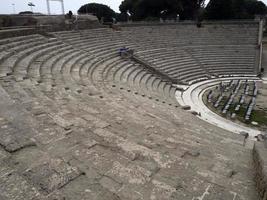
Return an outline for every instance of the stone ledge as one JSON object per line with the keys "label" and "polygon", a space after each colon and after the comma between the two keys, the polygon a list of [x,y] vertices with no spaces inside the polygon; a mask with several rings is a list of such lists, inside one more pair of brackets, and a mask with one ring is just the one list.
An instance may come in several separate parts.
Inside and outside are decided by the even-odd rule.
{"label": "stone ledge", "polygon": [[256,186],[261,200],[267,200],[267,149],[264,144],[265,143],[256,142],[253,149],[253,159],[254,163],[255,179]]}

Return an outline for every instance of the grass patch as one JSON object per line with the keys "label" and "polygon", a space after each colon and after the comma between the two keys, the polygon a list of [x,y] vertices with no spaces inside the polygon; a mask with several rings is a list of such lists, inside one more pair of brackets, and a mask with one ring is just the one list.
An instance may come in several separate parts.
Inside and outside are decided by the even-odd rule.
{"label": "grass patch", "polygon": [[259,110],[255,110],[252,112],[251,119],[251,120],[256,122],[260,124],[258,125],[260,125],[263,126],[261,125],[267,126],[267,113],[265,111]]}
{"label": "grass patch", "polygon": [[[267,127],[267,109],[261,110],[253,110],[251,116],[250,120],[246,121],[245,118],[246,113],[248,105],[249,102],[245,102],[245,103],[241,105],[239,111],[235,111],[236,106],[239,104],[239,100],[241,95],[236,96],[233,103],[229,108],[227,114],[222,114],[222,111],[224,107],[227,103],[229,98],[230,93],[224,93],[223,96],[222,100],[220,102],[218,107],[216,109],[213,105],[217,100],[219,96],[219,94],[215,92],[214,91],[215,95],[211,98],[212,102],[208,104],[207,100],[208,92],[206,92],[203,96],[203,101],[208,108],[216,113],[221,116],[230,120],[232,120],[230,117],[232,113],[236,113],[236,118],[234,119],[245,124],[248,126],[254,127],[255,126],[250,123],[253,121],[257,122],[261,128]],[[250,93],[252,92],[251,90]],[[252,95],[247,95],[250,96]]]}

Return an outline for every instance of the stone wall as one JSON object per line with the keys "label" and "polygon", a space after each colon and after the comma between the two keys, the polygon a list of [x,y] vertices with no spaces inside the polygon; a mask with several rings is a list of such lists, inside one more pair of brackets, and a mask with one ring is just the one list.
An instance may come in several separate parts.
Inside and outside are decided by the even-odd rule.
{"label": "stone wall", "polygon": [[[196,25],[196,22],[194,21],[185,21],[169,22],[165,22],[153,21],[149,22],[143,21],[134,22],[128,21],[130,22],[119,22],[118,25],[127,27],[132,26],[155,26],[172,25]],[[244,24],[256,24],[260,22],[257,20],[244,20],[232,21],[234,20],[225,21],[221,20],[223,21],[203,21],[202,23],[203,25],[212,24],[216,25],[231,24],[239,24],[237,25]]]}
{"label": "stone wall", "polygon": [[0,15],[0,27],[4,27],[21,26],[29,26],[36,25],[37,23],[36,19],[32,18],[34,17],[28,16],[12,15]]}
{"label": "stone wall", "polygon": [[0,15],[0,38],[4,38],[11,37],[28,35],[32,34],[41,33],[60,31],[78,29],[83,29],[98,28],[101,26],[98,20],[95,16],[85,15],[73,16],[72,19],[68,19],[63,15],[46,16],[44,15],[35,16],[27,15],[23,16],[19,15]]}
{"label": "stone wall", "polygon": [[267,150],[264,144],[265,143],[256,142],[253,151],[254,168],[255,174],[255,181],[257,189],[259,193],[260,198],[263,200],[267,200],[267,178],[266,180],[267,172]]}
{"label": "stone wall", "polygon": [[42,27],[46,26],[51,28],[54,29],[50,31],[64,30],[68,30],[70,26],[69,25],[74,23],[78,25],[78,28],[96,28],[100,26],[99,22],[95,16],[85,15],[73,16],[72,19],[68,19],[63,15],[49,15],[51,16],[43,15],[33,15],[35,16],[29,15],[0,15],[0,28],[15,27],[20,27],[31,26],[38,27],[42,26]]}

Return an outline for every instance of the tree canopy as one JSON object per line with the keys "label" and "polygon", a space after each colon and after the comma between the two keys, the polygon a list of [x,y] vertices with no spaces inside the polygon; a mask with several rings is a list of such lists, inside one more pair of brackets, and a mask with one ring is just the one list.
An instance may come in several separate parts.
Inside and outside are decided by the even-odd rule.
{"label": "tree canopy", "polygon": [[205,8],[205,0],[122,0],[122,1],[119,7],[121,13],[115,13],[111,8],[106,5],[96,3],[92,3],[86,4],[80,7],[78,11],[79,14],[83,14],[90,13],[96,16],[100,21],[103,17],[105,21],[112,21],[112,18],[115,18],[119,21],[125,21],[129,18],[134,21],[145,20],[149,19],[150,20],[154,19],[158,20],[159,18],[166,19],[172,19],[177,18],[177,14],[181,20],[192,20],[197,19],[199,20],[203,18],[213,20],[241,19],[252,19],[256,15],[264,15],[267,13],[267,9],[265,5],[262,1],[254,0],[210,0],[207,6]]}
{"label": "tree canopy", "polygon": [[205,18],[210,19],[218,20],[231,19],[250,19],[254,18],[255,15],[263,15],[267,13],[267,9],[264,3],[260,1],[254,0],[210,0],[205,10]]}
{"label": "tree canopy", "polygon": [[32,15],[34,13],[31,11],[23,11],[18,14],[20,15]]}
{"label": "tree canopy", "polygon": [[192,19],[196,17],[198,8],[203,4],[205,0],[150,0],[123,0],[119,8],[120,8],[121,13],[130,14],[131,18],[134,20],[143,20],[149,17],[155,18],[171,16],[175,16],[175,17],[179,14],[180,18],[183,19]]}
{"label": "tree canopy", "polygon": [[100,21],[103,18],[108,21],[112,21],[112,18],[115,17],[116,17],[116,13],[108,6],[103,4],[93,3],[88,3],[90,4],[86,4],[80,7],[78,11],[79,14],[91,14],[95,15]]}

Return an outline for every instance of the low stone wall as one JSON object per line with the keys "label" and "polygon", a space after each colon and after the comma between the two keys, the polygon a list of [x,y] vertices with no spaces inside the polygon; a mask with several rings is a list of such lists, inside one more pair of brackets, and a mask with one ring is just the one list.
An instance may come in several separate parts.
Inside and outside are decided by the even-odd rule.
{"label": "low stone wall", "polygon": [[[50,24],[64,24],[66,18],[65,15],[1,15],[0,13],[0,27],[22,26],[44,25]],[[95,24],[99,24],[98,20],[95,16],[89,15],[79,15],[78,14],[77,19],[75,15],[71,18],[74,20],[78,19],[79,20],[89,21]]]}
{"label": "low stone wall", "polygon": [[10,27],[27,26],[34,26],[38,23],[36,18],[30,15],[0,15],[0,28],[3,27]]}
{"label": "low stone wall", "polygon": [[19,28],[17,29],[12,29],[0,30],[0,39],[8,38],[13,37],[24,36],[34,34],[39,32],[34,28]]}
{"label": "low stone wall", "polygon": [[[118,25],[122,27],[140,26],[156,26],[173,25],[196,25],[196,21],[186,21],[168,22],[153,21],[149,22],[143,21],[140,21],[136,22],[119,22]],[[204,25],[216,25],[233,24],[238,24],[236,25],[245,24],[259,24],[259,21],[257,20],[241,20],[235,21],[231,20],[227,21],[224,20],[220,21],[202,21],[201,23]]]}
{"label": "low stone wall", "polygon": [[73,16],[72,19],[68,19],[63,15],[46,16],[44,15],[37,16],[27,15],[23,16],[17,15],[0,15],[0,38],[14,37],[27,35],[39,33],[42,34],[48,32],[64,31],[76,29],[81,29],[100,28],[101,25],[95,16],[85,15]]}
{"label": "low stone wall", "polygon": [[259,195],[260,199],[265,200],[267,200],[267,158],[267,148],[266,148],[264,143],[262,142],[256,142],[254,146],[253,153],[254,168],[255,174],[255,181],[256,185]]}

